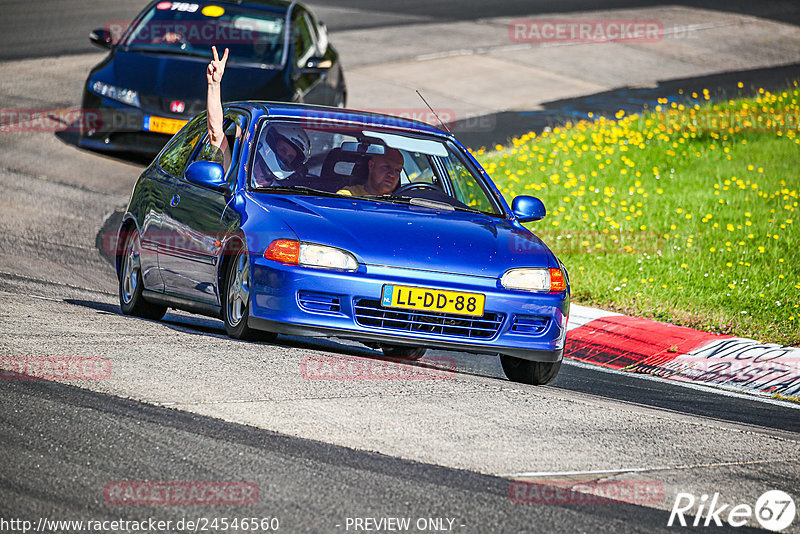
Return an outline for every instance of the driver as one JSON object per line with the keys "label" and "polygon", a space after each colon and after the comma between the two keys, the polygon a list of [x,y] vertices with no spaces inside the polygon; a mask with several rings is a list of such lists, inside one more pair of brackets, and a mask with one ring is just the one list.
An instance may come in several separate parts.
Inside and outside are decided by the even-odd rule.
{"label": "driver", "polygon": [[257,187],[284,186],[298,185],[306,180],[307,172],[305,164],[310,155],[310,140],[305,131],[300,127],[288,125],[270,125],[259,142],[253,169],[254,182]]}
{"label": "driver", "polygon": [[370,196],[387,195],[393,192],[397,187],[399,183],[401,173],[404,167],[404,158],[401,152],[394,148],[386,147],[384,154],[376,155],[372,155],[368,163],[368,167],[369,171],[367,180],[364,185],[352,185],[339,190],[336,194],[362,196]]}

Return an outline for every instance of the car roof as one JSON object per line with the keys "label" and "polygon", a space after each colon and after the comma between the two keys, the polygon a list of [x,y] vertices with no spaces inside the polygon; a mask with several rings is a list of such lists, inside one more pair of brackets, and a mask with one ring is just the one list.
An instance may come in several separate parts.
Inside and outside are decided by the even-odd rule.
{"label": "car roof", "polygon": [[244,101],[230,104],[248,108],[267,115],[271,118],[310,119],[364,124],[438,136],[452,138],[452,135],[438,128],[423,122],[400,117],[370,112],[314,105],[264,101]]}

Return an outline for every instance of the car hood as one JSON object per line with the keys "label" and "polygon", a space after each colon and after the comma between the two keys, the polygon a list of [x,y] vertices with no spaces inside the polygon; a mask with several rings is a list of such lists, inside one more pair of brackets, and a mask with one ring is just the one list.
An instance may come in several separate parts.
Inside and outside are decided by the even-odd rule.
{"label": "car hood", "polygon": [[440,211],[425,207],[341,198],[267,194],[255,194],[251,197],[273,215],[281,218],[302,240],[338,247],[352,252],[361,263],[452,273],[457,273],[498,278],[510,267],[542,267],[555,266],[555,260],[547,247],[537,236],[505,219],[460,211]]}
{"label": "car hood", "polygon": [[[135,90],[144,95],[151,95],[187,101],[205,101],[206,91],[205,75],[209,59],[198,57],[126,51],[120,49],[114,55],[111,61],[96,76],[103,80],[118,86]],[[269,95],[269,84],[283,72],[279,69],[264,69],[228,62],[225,70],[223,88],[223,101],[262,99]]]}

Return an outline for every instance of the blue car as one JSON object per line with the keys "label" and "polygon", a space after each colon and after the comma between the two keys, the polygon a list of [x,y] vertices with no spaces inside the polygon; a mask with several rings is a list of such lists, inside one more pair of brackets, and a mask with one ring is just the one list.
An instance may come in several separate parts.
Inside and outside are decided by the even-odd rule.
{"label": "blue car", "polygon": [[83,89],[82,106],[84,113],[78,145],[94,150],[135,152],[153,157],[189,119],[206,110],[206,68],[212,57],[212,46],[230,51],[222,94],[222,101],[249,100],[272,100],[344,107],[347,92],[338,53],[329,41],[326,27],[315,18],[312,12],[299,3],[283,0],[199,1],[179,2],[156,0],[151,2],[128,25],[126,21],[112,22],[89,33],[90,42],[110,51],[108,56],[91,70]]}
{"label": "blue car", "polygon": [[124,313],[159,320],[169,307],[221,318],[229,335],[241,339],[271,339],[277,334],[336,337],[357,340],[391,357],[417,359],[429,348],[498,355],[510,380],[543,385],[556,377],[563,357],[570,293],[567,271],[551,250],[522,224],[545,217],[544,204],[534,197],[517,196],[510,208],[480,165],[452,135],[426,124],[394,117],[333,108],[270,102],[239,102],[224,106],[224,129],[231,151],[223,156],[209,143],[205,113],[192,120],[172,139],[139,178],[121,224],[116,255],[121,309]]}

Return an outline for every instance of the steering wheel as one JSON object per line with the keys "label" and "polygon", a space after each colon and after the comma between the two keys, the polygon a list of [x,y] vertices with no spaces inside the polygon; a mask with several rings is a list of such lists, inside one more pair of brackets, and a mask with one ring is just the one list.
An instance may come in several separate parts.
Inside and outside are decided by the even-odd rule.
{"label": "steering wheel", "polygon": [[392,192],[391,196],[395,197],[398,196],[402,196],[403,194],[413,190],[432,190],[441,193],[441,189],[431,184],[427,183],[417,183],[411,182],[400,187],[393,192]]}

